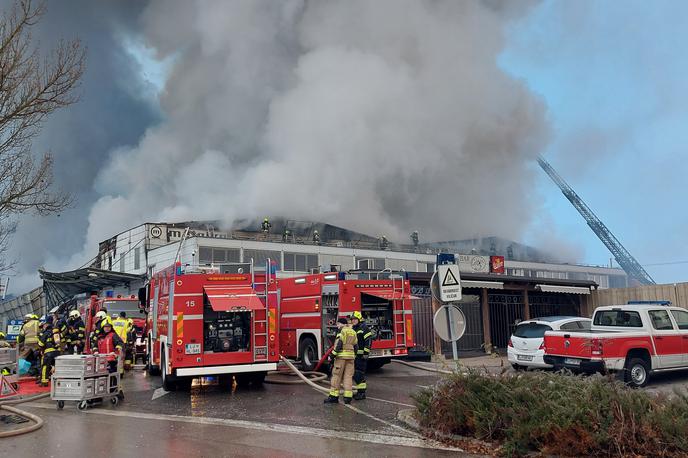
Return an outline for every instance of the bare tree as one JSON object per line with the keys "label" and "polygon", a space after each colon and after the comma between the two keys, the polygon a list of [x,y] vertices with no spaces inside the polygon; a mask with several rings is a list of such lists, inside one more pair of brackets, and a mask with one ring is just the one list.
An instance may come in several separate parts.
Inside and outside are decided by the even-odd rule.
{"label": "bare tree", "polygon": [[74,93],[84,70],[85,53],[78,40],[70,41],[60,41],[50,53],[42,54],[32,44],[31,31],[45,11],[45,3],[33,4],[32,0],[20,0],[0,19],[0,271],[9,269],[11,263],[3,260],[9,238],[16,228],[14,216],[24,213],[33,213],[43,215],[59,212],[71,204],[72,198],[68,193],[52,190],[52,172],[53,158],[50,153],[36,154],[32,149],[32,141],[38,134],[47,116],[56,110],[76,102],[77,97]]}

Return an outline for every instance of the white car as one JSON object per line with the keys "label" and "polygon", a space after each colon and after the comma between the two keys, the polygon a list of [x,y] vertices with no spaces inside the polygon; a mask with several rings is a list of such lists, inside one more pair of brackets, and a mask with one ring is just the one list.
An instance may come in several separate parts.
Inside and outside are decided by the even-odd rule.
{"label": "white car", "polygon": [[555,330],[591,330],[591,319],[580,317],[558,316],[531,319],[518,324],[508,343],[507,353],[509,361],[515,370],[524,370],[528,368],[549,368],[553,367],[544,362],[544,335],[546,331]]}

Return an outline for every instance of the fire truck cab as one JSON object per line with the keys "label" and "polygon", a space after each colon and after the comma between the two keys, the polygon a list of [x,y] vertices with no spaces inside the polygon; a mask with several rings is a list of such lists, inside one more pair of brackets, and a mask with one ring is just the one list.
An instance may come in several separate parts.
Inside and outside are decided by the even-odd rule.
{"label": "fire truck cab", "polygon": [[391,361],[391,357],[402,357],[408,355],[408,349],[414,347],[413,336],[412,297],[409,283],[404,277],[386,272],[373,273],[359,272],[331,272],[278,280],[281,296],[280,307],[280,350],[282,355],[300,360],[305,370],[312,370],[323,355],[334,342],[337,332],[336,322],[339,317],[347,317],[355,311],[360,311],[366,323],[374,333],[368,365],[373,370]]}
{"label": "fire truck cab", "polygon": [[[90,297],[77,303],[77,309],[82,317],[86,328],[86,350],[90,352],[90,342],[88,338],[95,325],[95,314],[99,311],[105,309],[110,317],[114,319],[118,317],[120,312],[124,311],[127,317],[133,320],[136,331],[137,341],[143,338],[145,334],[147,325],[146,320],[147,317],[145,311],[141,308],[139,299],[136,295],[126,296],[121,295],[101,297],[97,295],[91,295]],[[141,345],[135,344],[135,351],[139,354],[139,347],[143,351]]]}
{"label": "fire truck cab", "polygon": [[173,390],[179,387],[188,387],[194,377],[219,376],[221,384],[230,384],[234,376],[238,385],[261,384],[268,371],[276,370],[279,357],[277,318],[278,311],[277,282],[269,261],[264,272],[255,272],[252,263],[235,264],[184,271],[179,264],[154,274],[150,282],[149,334],[147,339],[149,351],[149,372],[153,375],[161,374],[164,389]]}

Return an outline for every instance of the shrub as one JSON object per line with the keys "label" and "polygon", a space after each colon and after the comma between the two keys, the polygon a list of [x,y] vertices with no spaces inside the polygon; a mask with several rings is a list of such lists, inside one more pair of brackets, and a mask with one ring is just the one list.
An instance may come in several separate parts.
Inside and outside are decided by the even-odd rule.
{"label": "shrub", "polygon": [[520,456],[535,450],[547,454],[570,456],[608,456],[631,455],[666,456],[688,456],[688,395],[677,393],[672,397],[651,395],[643,391],[631,389],[613,379],[599,376],[586,377],[539,372],[514,375],[510,374],[490,375],[473,370],[446,376],[434,386],[414,394],[420,425],[442,433],[475,437],[479,439],[501,443],[500,454],[507,456]]}

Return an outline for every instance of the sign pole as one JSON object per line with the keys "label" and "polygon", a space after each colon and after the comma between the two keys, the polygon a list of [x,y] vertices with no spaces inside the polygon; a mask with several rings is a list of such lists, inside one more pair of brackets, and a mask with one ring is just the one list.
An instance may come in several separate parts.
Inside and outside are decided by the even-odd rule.
{"label": "sign pole", "polygon": [[455,338],[455,332],[453,320],[451,320],[450,307],[445,308],[445,312],[449,334],[449,338],[452,343],[453,360],[458,360],[457,342]]}

